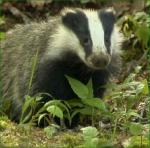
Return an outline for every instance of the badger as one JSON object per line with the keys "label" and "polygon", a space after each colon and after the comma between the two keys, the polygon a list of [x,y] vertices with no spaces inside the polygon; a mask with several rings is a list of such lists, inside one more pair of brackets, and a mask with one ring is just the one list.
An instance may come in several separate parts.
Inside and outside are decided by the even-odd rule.
{"label": "badger", "polygon": [[[95,10],[76,8],[64,8],[58,16],[52,17],[46,21],[40,22],[32,22],[28,24],[18,25],[7,34],[7,38],[2,45],[3,52],[2,69],[2,84],[3,100],[10,100],[11,104],[8,115],[11,120],[19,122],[21,115],[21,111],[25,100],[24,97],[28,94],[33,96],[41,92],[51,94],[55,99],[67,100],[78,97],[72,90],[65,76],[67,75],[76,79],[85,84],[91,79],[93,84],[94,96],[101,98],[105,91],[105,87],[100,87],[107,83],[113,75],[117,74],[121,65],[121,45],[123,41],[123,37],[118,27],[115,22],[115,13],[113,9],[109,8],[99,10]],[[28,91],[30,80],[32,73],[33,58],[37,55],[36,68],[34,73],[34,77],[30,91]],[[46,103],[47,99],[46,98],[44,103]]]}

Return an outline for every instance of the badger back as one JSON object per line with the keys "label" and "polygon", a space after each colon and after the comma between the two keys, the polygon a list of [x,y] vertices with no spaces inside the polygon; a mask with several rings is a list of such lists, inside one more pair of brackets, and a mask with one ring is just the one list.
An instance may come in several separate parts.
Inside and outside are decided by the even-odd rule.
{"label": "badger back", "polygon": [[18,25],[14,28],[11,30],[7,32],[6,39],[2,44],[2,48],[3,52],[2,57],[2,85],[3,83],[2,92],[3,98],[11,100],[12,103],[15,102],[17,109],[17,106],[21,106],[24,100],[24,96],[29,93],[28,92],[31,74],[33,69],[33,64],[35,57],[38,51],[37,62],[37,66],[39,62],[44,53],[47,49],[47,45],[50,39],[50,37],[53,33],[56,27],[57,27],[58,21],[57,19],[51,19],[50,21],[38,23],[39,22],[33,22],[29,24],[23,25]]}

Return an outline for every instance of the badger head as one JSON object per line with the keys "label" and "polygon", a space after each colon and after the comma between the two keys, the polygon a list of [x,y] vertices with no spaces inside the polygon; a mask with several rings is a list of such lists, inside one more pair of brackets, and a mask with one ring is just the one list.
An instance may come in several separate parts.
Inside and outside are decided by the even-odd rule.
{"label": "badger head", "polygon": [[98,11],[83,9],[64,9],[61,13],[61,24],[58,28],[54,38],[57,38],[56,42],[53,42],[54,46],[59,49],[63,47],[64,50],[69,50],[73,52],[89,67],[93,69],[103,69],[107,67],[111,61],[112,58],[111,58],[113,54],[119,54],[120,50],[120,44],[122,41],[122,35],[119,31],[119,30],[115,24],[115,15],[114,10],[109,8],[109,9],[100,10]]}

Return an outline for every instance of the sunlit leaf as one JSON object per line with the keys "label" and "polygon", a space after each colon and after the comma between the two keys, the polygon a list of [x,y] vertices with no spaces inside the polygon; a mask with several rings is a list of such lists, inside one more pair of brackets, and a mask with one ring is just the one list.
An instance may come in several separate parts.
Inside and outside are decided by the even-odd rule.
{"label": "sunlit leaf", "polygon": [[60,118],[61,119],[63,119],[63,113],[61,109],[57,106],[55,105],[51,105],[53,106],[49,106],[47,109],[47,111],[53,115],[54,116],[56,116]]}
{"label": "sunlit leaf", "polygon": [[99,134],[98,130],[94,127],[90,126],[86,127],[85,127],[81,129],[83,132],[84,138],[89,139],[97,137],[98,133]]}
{"label": "sunlit leaf", "polygon": [[99,98],[92,98],[90,99],[82,99],[82,101],[83,103],[92,107],[95,107],[103,111],[106,111],[106,107],[104,102]]}
{"label": "sunlit leaf", "polygon": [[75,94],[80,98],[85,99],[83,98],[87,98],[88,94],[89,94],[87,86],[82,83],[79,81],[68,76],[65,77],[67,78],[70,85]]}
{"label": "sunlit leaf", "polygon": [[91,78],[87,84],[89,94],[88,95],[89,98],[93,98],[93,87],[92,80]]}

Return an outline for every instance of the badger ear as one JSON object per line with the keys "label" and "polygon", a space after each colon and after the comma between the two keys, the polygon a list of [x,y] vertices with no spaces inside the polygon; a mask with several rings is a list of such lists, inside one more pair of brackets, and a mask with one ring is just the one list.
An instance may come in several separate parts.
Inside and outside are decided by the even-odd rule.
{"label": "badger ear", "polygon": [[105,9],[106,12],[111,13],[115,16],[116,16],[116,12],[114,8],[112,7],[108,7],[110,8]]}
{"label": "badger ear", "polygon": [[67,13],[75,13],[75,10],[70,8],[65,8],[60,12],[62,13],[60,13],[63,18],[66,14],[67,16]]}
{"label": "badger ear", "polygon": [[66,14],[62,16],[62,23],[66,26],[70,28],[74,28],[77,27],[78,21],[77,15],[75,13],[71,12],[67,12]]}
{"label": "badger ear", "polygon": [[66,26],[72,29],[78,27],[80,20],[81,19],[78,14],[76,10],[67,8],[65,8],[61,13],[62,23]]}
{"label": "badger ear", "polygon": [[105,24],[106,25],[113,25],[116,21],[116,13],[113,7],[111,7],[109,8],[100,10],[99,13],[99,15],[101,22]]}

